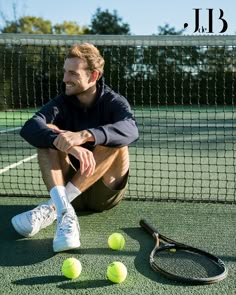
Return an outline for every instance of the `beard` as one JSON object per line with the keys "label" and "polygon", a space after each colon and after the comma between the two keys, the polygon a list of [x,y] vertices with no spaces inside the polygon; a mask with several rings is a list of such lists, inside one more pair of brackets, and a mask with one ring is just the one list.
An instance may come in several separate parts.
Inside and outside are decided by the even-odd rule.
{"label": "beard", "polygon": [[73,84],[67,84],[69,85],[65,85],[65,91],[66,95],[73,95],[77,96],[84,92],[84,89],[80,86],[77,85],[77,86]]}
{"label": "beard", "polygon": [[[94,96],[91,97],[91,91],[94,86],[86,88],[87,87],[82,87],[81,85],[67,84],[65,90],[65,94],[69,96],[76,96],[81,106],[88,106],[92,104],[94,99]],[[95,84],[95,88],[96,90],[96,86]]]}

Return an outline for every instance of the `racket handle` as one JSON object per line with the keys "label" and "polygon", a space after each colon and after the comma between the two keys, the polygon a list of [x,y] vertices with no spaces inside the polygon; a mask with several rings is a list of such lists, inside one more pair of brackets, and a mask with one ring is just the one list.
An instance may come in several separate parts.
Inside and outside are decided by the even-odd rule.
{"label": "racket handle", "polygon": [[147,219],[141,219],[140,222],[140,226],[147,230],[151,235],[153,235],[158,234],[158,233],[157,229],[156,229],[145,220]]}

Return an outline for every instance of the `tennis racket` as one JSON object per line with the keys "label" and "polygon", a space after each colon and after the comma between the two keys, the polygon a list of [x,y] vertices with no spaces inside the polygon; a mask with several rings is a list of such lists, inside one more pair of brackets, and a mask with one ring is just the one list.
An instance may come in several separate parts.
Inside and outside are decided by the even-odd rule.
{"label": "tennis racket", "polygon": [[144,219],[140,219],[140,225],[151,234],[156,241],[155,246],[150,255],[150,265],[154,271],[158,272],[169,279],[181,282],[193,284],[209,284],[219,282],[226,278],[227,274],[227,269],[223,261],[217,257],[205,251],[177,242],[161,234]]}

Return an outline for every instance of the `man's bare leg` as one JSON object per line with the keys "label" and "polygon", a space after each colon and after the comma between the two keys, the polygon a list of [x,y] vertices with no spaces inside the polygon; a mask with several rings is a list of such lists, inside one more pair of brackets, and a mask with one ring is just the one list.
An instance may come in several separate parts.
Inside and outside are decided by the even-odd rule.
{"label": "man's bare leg", "polygon": [[[49,192],[54,186],[65,186],[68,181],[72,181],[82,192],[91,186],[95,182],[102,177],[104,183],[111,189],[119,189],[119,187],[126,175],[129,168],[129,155],[127,147],[119,148],[110,148],[98,146],[94,149],[94,155],[96,162],[96,166],[95,173],[89,177],[82,175],[72,167],[66,154],[50,149],[39,149],[38,151],[39,163],[43,178]],[[17,215],[12,218],[12,225],[18,233],[26,237],[30,237],[36,234],[37,232],[53,223],[56,217],[50,205],[50,203],[47,205],[40,205],[34,209]],[[38,218],[39,214],[43,216],[40,222]],[[34,219],[34,215],[38,217]],[[34,224],[36,220],[38,224]]]}
{"label": "man's bare leg", "polygon": [[38,149],[38,161],[42,176],[44,182],[49,192],[54,186],[65,186],[66,184],[69,180],[69,175],[71,175],[76,172],[75,171],[71,165],[68,156],[64,153],[56,150],[50,149]]}
{"label": "man's bare leg", "polygon": [[129,156],[128,147],[116,148],[105,147],[101,146],[98,146],[94,149],[93,154],[96,162],[96,166],[94,174],[88,177],[79,173],[79,171],[72,177],[71,181],[82,193],[91,186],[98,180],[99,180],[101,177],[105,185],[111,189],[118,189],[120,184],[121,184],[129,169]]}
{"label": "man's bare leg", "polygon": [[98,146],[92,151],[96,162],[96,166],[94,174],[88,177],[81,175],[79,170],[76,172],[70,164],[68,157],[64,153],[51,149],[39,149],[38,152],[39,165],[41,170],[43,179],[48,190],[57,185],[65,186],[68,181],[71,181],[82,193],[102,177],[104,184],[112,189],[118,189],[129,169],[129,156],[128,147],[116,148]]}
{"label": "man's bare leg", "polygon": [[68,200],[67,195],[67,191],[65,185],[67,181],[67,176],[72,168],[69,164],[67,155],[59,151],[51,149],[38,149],[38,155],[39,165],[41,170],[42,176],[50,194],[51,199],[48,201],[48,205],[56,209],[57,215],[57,227],[55,235],[53,241],[53,248],[54,252],[59,252],[77,248],[80,246],[80,230],[78,221],[73,207]]}

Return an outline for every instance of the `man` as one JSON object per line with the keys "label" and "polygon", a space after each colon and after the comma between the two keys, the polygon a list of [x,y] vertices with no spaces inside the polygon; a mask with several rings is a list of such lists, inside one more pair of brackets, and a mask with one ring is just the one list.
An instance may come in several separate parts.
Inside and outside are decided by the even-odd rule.
{"label": "man", "polygon": [[44,228],[50,225],[57,219],[57,227],[53,242],[54,253],[80,247],[80,229],[75,210],[88,210],[101,211],[109,209],[116,205],[123,198],[127,185],[129,170],[129,158],[128,145],[138,139],[138,130],[127,100],[110,89],[101,78],[103,74],[104,61],[98,49],[91,44],[86,43],[81,45],[77,44],[70,48],[64,63],[63,93],[50,101],[30,119],[26,122],[21,131],[21,136],[32,145],[38,148],[38,159],[42,177],[51,197],[48,201],[41,204],[32,210],[19,214],[12,218],[12,225],[18,233],[26,237],[31,237]]}

